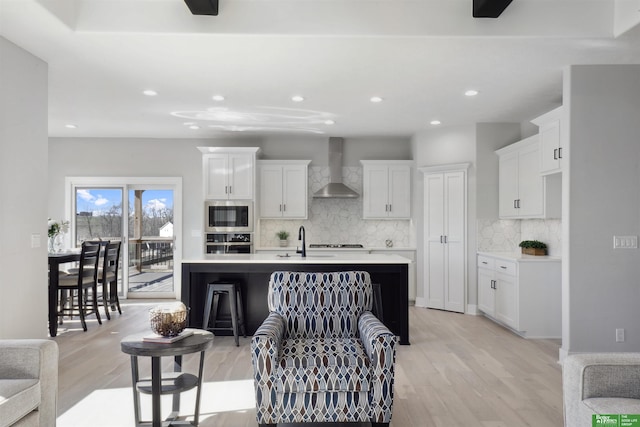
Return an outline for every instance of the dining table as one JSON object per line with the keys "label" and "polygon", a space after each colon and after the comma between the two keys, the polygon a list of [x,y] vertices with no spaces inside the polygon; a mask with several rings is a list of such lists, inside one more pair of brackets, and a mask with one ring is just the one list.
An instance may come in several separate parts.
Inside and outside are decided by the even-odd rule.
{"label": "dining table", "polygon": [[62,264],[79,261],[81,255],[80,251],[64,251],[60,252],[48,253],[49,278],[48,293],[48,313],[49,333],[51,337],[55,337],[57,335],[58,323],[57,313],[58,295],[57,297],[60,266]]}

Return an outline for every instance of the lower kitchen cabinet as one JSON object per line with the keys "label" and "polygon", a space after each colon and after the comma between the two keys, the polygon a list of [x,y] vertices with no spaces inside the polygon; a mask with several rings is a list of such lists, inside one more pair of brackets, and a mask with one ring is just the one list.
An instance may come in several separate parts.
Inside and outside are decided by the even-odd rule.
{"label": "lower kitchen cabinet", "polygon": [[511,329],[518,334],[526,338],[561,338],[561,262],[558,258],[546,257],[523,256],[518,254],[497,254],[483,253],[478,255],[478,309],[491,319]]}

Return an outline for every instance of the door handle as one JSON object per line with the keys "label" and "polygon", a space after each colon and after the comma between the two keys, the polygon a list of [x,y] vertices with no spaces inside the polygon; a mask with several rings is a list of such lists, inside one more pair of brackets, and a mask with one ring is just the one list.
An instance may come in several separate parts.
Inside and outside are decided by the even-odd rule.
{"label": "door handle", "polygon": [[442,245],[443,241],[443,237],[441,234],[440,238],[440,242]]}
{"label": "door handle", "polygon": [[513,205],[514,209],[517,209],[517,199],[514,199]]}
{"label": "door handle", "polygon": [[446,234],[444,237],[444,242],[445,244],[448,243]]}
{"label": "door handle", "polygon": [[558,158],[558,149],[556,149],[558,148],[554,149],[554,154],[553,156],[554,160],[558,160],[559,156]]}
{"label": "door handle", "polygon": [[232,186],[229,186],[229,194],[233,193],[232,192]]}
{"label": "door handle", "polygon": [[558,159],[562,159],[563,158],[562,155],[562,147],[561,147],[559,148],[558,149]]}
{"label": "door handle", "polygon": [[283,206],[283,212],[286,212],[286,204],[281,205]]}
{"label": "door handle", "polygon": [[387,205],[389,206],[389,212],[392,212],[392,204]]}
{"label": "door handle", "polygon": [[225,194],[228,194],[228,186],[225,186]]}

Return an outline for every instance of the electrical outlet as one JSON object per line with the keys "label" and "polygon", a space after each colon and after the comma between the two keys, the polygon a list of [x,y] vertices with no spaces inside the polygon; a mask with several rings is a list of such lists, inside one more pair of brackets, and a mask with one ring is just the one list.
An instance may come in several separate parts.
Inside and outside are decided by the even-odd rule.
{"label": "electrical outlet", "polygon": [[624,342],[625,340],[625,336],[624,329],[620,328],[618,329],[616,329],[616,342]]}

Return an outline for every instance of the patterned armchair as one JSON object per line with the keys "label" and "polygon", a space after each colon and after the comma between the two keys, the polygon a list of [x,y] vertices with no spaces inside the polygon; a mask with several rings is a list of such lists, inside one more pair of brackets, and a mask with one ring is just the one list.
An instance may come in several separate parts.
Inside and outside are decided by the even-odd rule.
{"label": "patterned armchair", "polygon": [[392,416],[393,387],[396,338],[371,312],[373,296],[369,273],[362,271],[325,273],[275,272],[270,277],[268,300],[270,313],[253,337],[251,346],[256,398],[257,420],[262,427],[280,423],[321,422],[371,422],[373,426],[388,426]]}

